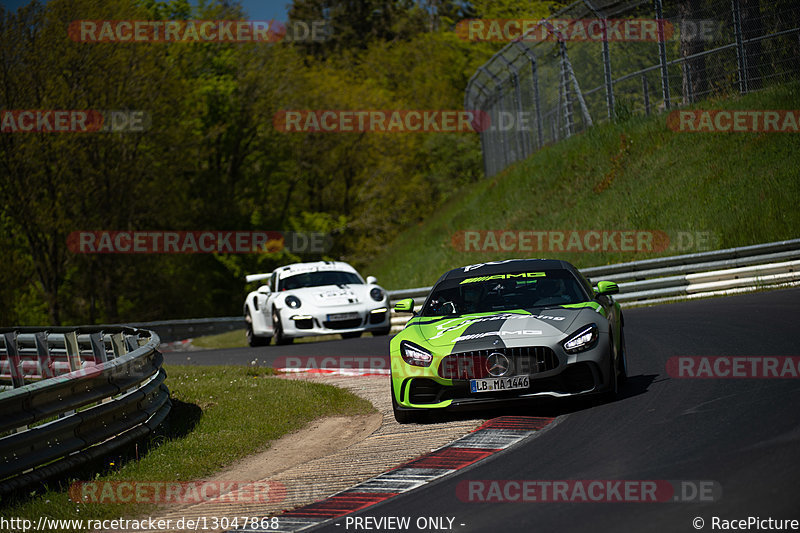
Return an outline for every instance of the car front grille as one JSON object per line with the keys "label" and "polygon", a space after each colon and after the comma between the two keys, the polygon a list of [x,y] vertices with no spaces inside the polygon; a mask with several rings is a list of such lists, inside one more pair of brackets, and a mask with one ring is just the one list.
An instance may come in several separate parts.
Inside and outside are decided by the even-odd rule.
{"label": "car front grille", "polygon": [[447,379],[480,379],[490,377],[488,361],[491,354],[499,353],[505,356],[511,364],[511,368],[503,375],[533,375],[555,369],[559,364],[557,356],[551,348],[544,346],[536,346],[532,347],[525,347],[503,348],[462,352],[449,355],[443,358],[438,369],[438,376]]}
{"label": "car front grille", "polygon": [[362,325],[362,318],[357,318],[355,319],[344,320],[336,321],[324,321],[323,324],[325,328],[332,329],[350,329],[358,327]]}

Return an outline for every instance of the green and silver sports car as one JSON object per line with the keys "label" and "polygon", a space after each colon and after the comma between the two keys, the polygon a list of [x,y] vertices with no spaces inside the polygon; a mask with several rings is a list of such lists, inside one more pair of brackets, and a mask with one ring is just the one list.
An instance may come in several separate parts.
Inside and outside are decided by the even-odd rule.
{"label": "green and silver sports car", "polygon": [[619,291],[615,282],[602,281],[593,286],[573,265],[561,260],[517,259],[476,264],[455,269],[444,274],[433,287],[418,313],[414,312],[414,300],[408,299],[397,302],[395,311],[414,313],[404,329],[391,340],[391,392],[395,418],[402,423],[416,421],[419,415],[431,410],[478,407],[539,397],[561,397],[601,393],[614,399],[620,383],[628,376],[621,309],[611,296]]}

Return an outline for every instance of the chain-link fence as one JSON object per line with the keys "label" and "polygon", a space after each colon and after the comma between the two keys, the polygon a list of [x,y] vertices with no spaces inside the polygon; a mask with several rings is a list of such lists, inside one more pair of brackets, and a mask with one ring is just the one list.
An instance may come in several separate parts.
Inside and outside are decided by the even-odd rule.
{"label": "chain-link fence", "polygon": [[481,133],[485,172],[489,177],[544,146],[565,139],[603,120],[624,119],[634,114],[648,114],[688,104],[712,96],[751,92],[773,84],[800,78],[800,7],[795,0],[680,0],[672,3],[659,0],[578,0],[547,19],[525,28],[520,21],[471,21],[495,39],[513,36],[513,29],[525,29],[474,73],[465,91],[465,109],[486,111],[491,119],[491,126]]}

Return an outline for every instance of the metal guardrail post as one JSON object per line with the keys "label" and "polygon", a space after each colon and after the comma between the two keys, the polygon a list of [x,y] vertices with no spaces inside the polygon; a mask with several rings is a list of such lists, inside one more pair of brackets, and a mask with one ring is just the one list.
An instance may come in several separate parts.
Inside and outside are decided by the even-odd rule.
{"label": "metal guardrail post", "polygon": [[102,333],[90,333],[90,339],[92,352],[96,362],[104,363],[108,361]]}
{"label": "metal guardrail post", "polygon": [[39,373],[42,378],[50,378],[54,376],[53,362],[50,353],[47,341],[47,333],[44,331],[40,331],[35,333],[34,339],[38,358]]}
{"label": "metal guardrail post", "polygon": [[80,351],[76,331],[64,333],[65,349],[70,370],[71,371],[79,370],[81,365],[80,360]]}
{"label": "metal guardrail post", "polygon": [[15,388],[23,387],[25,383],[21,367],[20,369],[21,362],[18,349],[16,332],[12,331],[3,334],[6,351],[8,355],[9,370],[12,380],[12,386]]}

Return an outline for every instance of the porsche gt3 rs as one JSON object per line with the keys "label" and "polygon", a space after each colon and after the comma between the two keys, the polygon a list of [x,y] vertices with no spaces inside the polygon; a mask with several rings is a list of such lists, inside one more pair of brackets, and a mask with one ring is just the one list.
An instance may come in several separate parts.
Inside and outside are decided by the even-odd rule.
{"label": "porsche gt3 rs", "polygon": [[[612,398],[616,396],[619,383],[628,376],[621,308],[611,295],[618,292],[617,284],[603,280],[594,286],[571,264],[561,260],[526,259],[501,261],[467,266],[446,272],[436,283],[419,311],[391,341],[391,392],[395,418],[401,423],[413,421],[430,410],[482,407],[539,397],[562,397],[601,393]],[[407,299],[396,302],[396,312],[414,312],[414,300]]]}
{"label": "porsche gt3 rs", "polygon": [[377,335],[387,335],[391,329],[388,295],[371,275],[365,281],[352,266],[343,262],[321,262],[299,263],[277,268],[271,273],[247,275],[247,282],[269,280],[265,284],[247,295],[243,309],[245,318],[248,343],[252,346],[268,345],[273,336],[276,344],[286,344],[298,337],[331,334],[340,334],[344,337],[356,337],[367,331]]}

